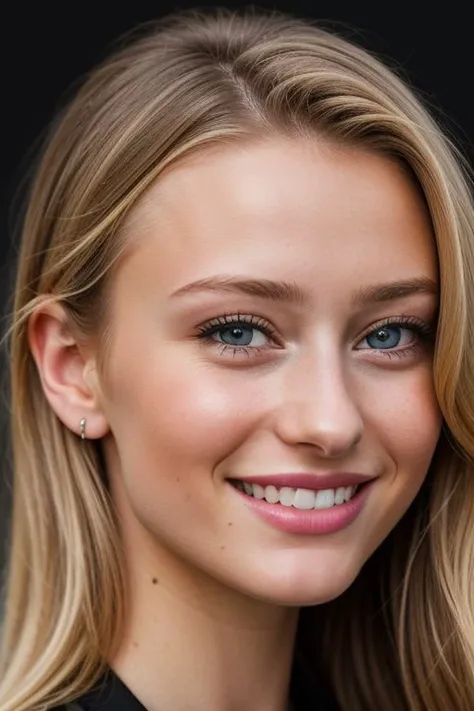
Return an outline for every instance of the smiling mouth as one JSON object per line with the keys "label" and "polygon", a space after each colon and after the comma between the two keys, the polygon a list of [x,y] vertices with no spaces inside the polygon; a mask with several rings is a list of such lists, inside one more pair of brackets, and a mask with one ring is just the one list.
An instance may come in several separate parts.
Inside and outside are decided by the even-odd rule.
{"label": "smiling mouth", "polygon": [[317,510],[328,509],[342,505],[350,501],[366,484],[362,484],[321,490],[316,490],[304,488],[280,487],[269,485],[264,487],[259,484],[246,482],[238,480],[228,480],[232,486],[249,497],[259,500],[264,500],[268,503],[301,510]]}

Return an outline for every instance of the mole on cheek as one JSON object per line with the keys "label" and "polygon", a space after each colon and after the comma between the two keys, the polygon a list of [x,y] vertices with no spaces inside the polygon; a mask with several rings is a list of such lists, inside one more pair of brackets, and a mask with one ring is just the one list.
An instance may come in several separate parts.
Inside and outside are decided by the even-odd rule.
{"label": "mole on cheek", "polygon": [[152,577],[152,582],[154,585],[158,584],[158,580],[155,576],[153,579]]}

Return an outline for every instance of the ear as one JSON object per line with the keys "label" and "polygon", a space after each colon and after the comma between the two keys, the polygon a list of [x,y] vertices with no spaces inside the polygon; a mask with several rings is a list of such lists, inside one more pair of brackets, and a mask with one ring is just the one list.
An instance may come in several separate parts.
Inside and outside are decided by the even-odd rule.
{"label": "ear", "polygon": [[39,307],[31,317],[28,326],[28,335],[30,348],[38,369],[44,393],[51,407],[61,421],[71,430],[80,435],[82,417],[86,420],[86,439],[97,439],[105,436],[110,430],[102,408],[101,394],[96,366],[96,359],[93,350],[80,345],[71,332],[64,309],[58,304],[48,304]]}

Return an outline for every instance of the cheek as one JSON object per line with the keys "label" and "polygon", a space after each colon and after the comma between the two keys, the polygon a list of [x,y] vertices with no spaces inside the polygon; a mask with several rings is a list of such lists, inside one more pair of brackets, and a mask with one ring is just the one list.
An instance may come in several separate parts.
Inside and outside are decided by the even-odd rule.
{"label": "cheek", "polygon": [[123,462],[128,459],[127,470],[135,463],[129,459],[152,459],[155,464],[178,466],[180,462],[195,469],[204,465],[211,473],[214,466],[247,439],[256,425],[262,406],[262,388],[238,371],[221,371],[198,358],[183,357],[178,351],[170,348],[170,353],[163,353],[137,366],[129,363],[114,370],[113,401],[109,402],[111,424]]}
{"label": "cheek", "polygon": [[385,395],[379,398],[372,411],[371,430],[375,435],[386,459],[388,476],[380,480],[380,499],[373,503],[386,512],[374,530],[374,534],[381,540],[398,521],[413,501],[420,489],[426,476],[441,430],[442,418],[433,386],[431,368],[426,367],[413,372],[401,374],[400,380],[386,382],[379,392]]}
{"label": "cheek", "polygon": [[379,378],[377,388],[371,387],[366,383],[365,394],[366,447],[373,453],[374,460],[378,462],[383,473],[376,485],[373,496],[368,502],[365,518],[361,517],[361,521],[367,528],[367,536],[361,536],[364,550],[361,555],[366,560],[393,529],[414,501],[426,477],[440,434],[442,418],[433,386],[431,369],[428,364],[410,372],[387,374]]}
{"label": "cheek", "polygon": [[442,419],[433,384],[431,369],[425,368],[407,380],[404,386],[392,394],[395,407],[392,411],[392,427],[387,426],[387,432],[391,432],[388,444],[389,450],[401,470],[405,469],[409,470],[412,477],[423,480],[440,434]]}
{"label": "cheek", "polygon": [[374,436],[396,463],[401,462],[407,463],[430,459],[439,436],[442,419],[433,384],[431,363],[427,362],[409,370],[380,373],[377,378],[361,383],[362,388],[359,392],[359,400],[363,405],[363,416],[370,436]]}

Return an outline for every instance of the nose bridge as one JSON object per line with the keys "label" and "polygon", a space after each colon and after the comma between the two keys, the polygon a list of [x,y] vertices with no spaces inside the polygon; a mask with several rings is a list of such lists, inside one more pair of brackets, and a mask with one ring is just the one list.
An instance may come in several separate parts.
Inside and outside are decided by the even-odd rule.
{"label": "nose bridge", "polygon": [[297,357],[288,367],[285,373],[279,420],[280,437],[288,442],[312,444],[317,447],[327,456],[339,456],[357,443],[362,435],[363,423],[356,396],[350,382],[350,376],[347,365],[340,350],[333,345],[320,345]]}

